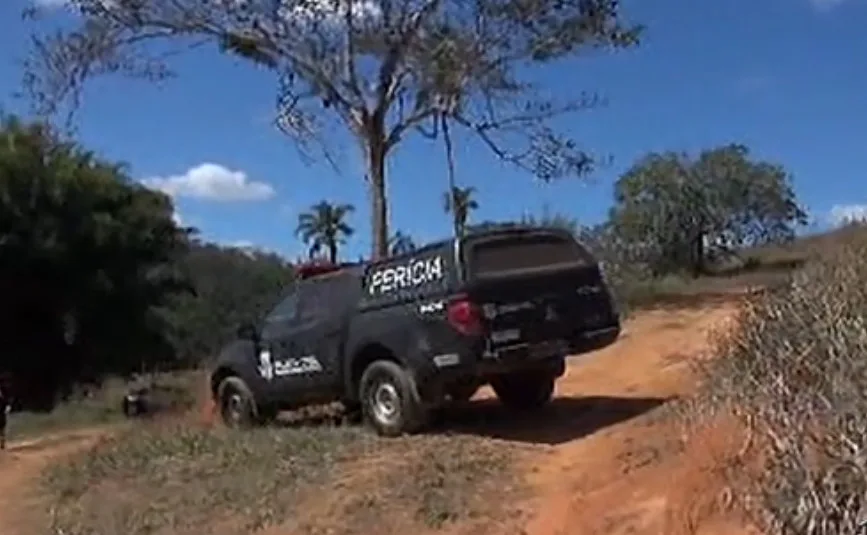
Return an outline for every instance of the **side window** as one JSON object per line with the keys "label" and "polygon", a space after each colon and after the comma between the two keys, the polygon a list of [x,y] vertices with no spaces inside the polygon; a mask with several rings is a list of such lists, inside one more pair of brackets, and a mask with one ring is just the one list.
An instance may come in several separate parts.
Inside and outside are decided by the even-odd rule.
{"label": "side window", "polygon": [[310,281],[300,286],[298,293],[299,302],[298,305],[298,321],[305,322],[322,317],[327,311],[327,306],[328,298],[324,293],[328,285],[323,281]]}
{"label": "side window", "polygon": [[298,307],[298,291],[293,291],[290,295],[286,296],[265,318],[266,327],[282,324],[291,323],[297,319]]}

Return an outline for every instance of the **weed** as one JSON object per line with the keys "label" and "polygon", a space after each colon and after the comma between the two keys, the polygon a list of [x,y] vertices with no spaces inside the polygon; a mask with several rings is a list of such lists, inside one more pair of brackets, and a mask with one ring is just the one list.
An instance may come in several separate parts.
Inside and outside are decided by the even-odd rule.
{"label": "weed", "polygon": [[240,522],[239,530],[245,533],[283,521],[290,514],[298,488],[322,481],[341,460],[354,457],[372,444],[370,436],[357,429],[324,427],[299,430],[265,429],[237,432],[221,429],[191,428],[181,423],[137,427],[99,445],[66,465],[54,467],[46,475],[45,483],[53,498],[54,531],[70,534],[101,533],[123,533],[131,535],[150,533],[202,533],[202,528],[222,519]]}
{"label": "weed", "polygon": [[697,414],[706,419],[726,410],[736,415],[754,432],[762,448],[763,474],[744,484],[746,495],[759,503],[758,517],[770,532],[792,535],[863,535],[867,516],[867,358],[867,262],[867,237],[862,231],[826,247],[824,256],[796,273],[787,286],[766,292],[744,305],[738,318],[739,329],[718,335],[715,356],[701,369],[704,379],[703,392],[692,405]]}

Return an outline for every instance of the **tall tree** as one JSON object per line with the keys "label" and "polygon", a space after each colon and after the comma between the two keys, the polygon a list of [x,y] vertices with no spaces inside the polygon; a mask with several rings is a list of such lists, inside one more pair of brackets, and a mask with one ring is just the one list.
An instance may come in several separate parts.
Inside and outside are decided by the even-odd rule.
{"label": "tall tree", "polygon": [[188,244],[187,232],[174,224],[172,203],[168,197],[132,182],[125,174],[122,166],[101,160],[74,143],[62,142],[45,126],[6,117],[0,121],[0,296],[0,336],[5,348],[0,354],[0,372],[9,372],[19,380],[19,397],[29,405],[51,406],[57,396],[78,379],[97,379],[107,372],[128,372],[139,368],[144,361],[172,357],[157,309],[185,287],[176,267]]}
{"label": "tall tree", "polygon": [[455,186],[443,194],[443,206],[446,213],[451,213],[453,220],[453,224],[456,235],[461,236],[466,232],[469,215],[471,211],[478,209],[478,202],[473,198],[477,190],[473,187],[469,187],[463,188]]}
{"label": "tall tree", "polygon": [[390,238],[389,244],[390,254],[397,255],[411,252],[416,249],[416,244],[410,235],[406,234],[399,230]]}
{"label": "tall tree", "polygon": [[55,26],[33,36],[33,52],[26,64],[24,83],[39,113],[55,114],[67,103],[76,104],[87,78],[115,73],[160,80],[172,74],[165,60],[174,50],[208,43],[271,70],[277,82],[277,126],[293,139],[306,157],[320,152],[330,160],[334,126],[350,133],[363,153],[371,196],[373,258],[387,255],[388,234],[386,163],[396,147],[410,132],[432,127],[444,118],[472,134],[499,159],[522,168],[547,181],[567,175],[582,175],[592,168],[592,158],[572,140],[552,130],[550,120],[595,104],[598,99],[584,95],[563,101],[546,97],[530,79],[532,68],[583,55],[585,50],[618,49],[637,44],[640,27],[623,22],[618,0],[378,0],[147,0],[67,0],[77,18],[60,30]]}
{"label": "tall tree", "polygon": [[793,237],[797,226],[806,223],[806,214],[798,204],[789,174],[780,165],[752,160],[746,146],[734,144],[704,151],[696,158],[677,153],[651,154],[641,159],[617,181],[615,188],[615,205],[610,216],[620,237],[643,249],[656,272],[688,268],[696,275],[704,271],[708,255],[732,253],[744,245],[758,245],[786,241]]}
{"label": "tall tree", "polygon": [[349,214],[355,210],[351,204],[332,204],[327,201],[321,201],[311,207],[310,211],[299,214],[296,235],[301,238],[304,243],[309,246],[309,255],[311,259],[320,253],[324,247],[327,251],[329,260],[333,263],[337,262],[339,246],[345,243],[346,238],[351,237],[355,230],[346,221]]}

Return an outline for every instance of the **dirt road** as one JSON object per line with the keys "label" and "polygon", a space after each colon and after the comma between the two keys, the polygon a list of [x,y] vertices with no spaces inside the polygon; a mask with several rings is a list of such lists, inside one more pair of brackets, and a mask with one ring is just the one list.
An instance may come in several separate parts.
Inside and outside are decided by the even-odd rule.
{"label": "dirt road", "polygon": [[695,386],[689,363],[703,353],[709,331],[726,326],[736,306],[731,302],[703,308],[644,313],[628,324],[622,341],[587,358],[576,359],[557,388],[561,400],[592,398],[591,408],[576,421],[575,433],[530,461],[531,480],[538,490],[536,510],[525,530],[530,535],[556,535],[568,533],[618,535],[684,534],[727,535],[746,532],[724,511],[725,489],[716,469],[735,445],[712,435],[696,439],[683,450],[677,425],[644,413],[673,398],[690,392]]}
{"label": "dirt road", "polygon": [[[682,447],[677,427],[656,417],[665,402],[694,388],[688,364],[704,350],[709,329],[721,327],[736,307],[732,301],[699,308],[645,312],[628,322],[621,340],[605,350],[572,359],[565,377],[558,384],[557,398],[546,417],[520,425],[502,425],[502,421],[480,431],[477,420],[473,430],[508,442],[522,453],[534,498],[522,508],[525,535],[688,535],[731,535],[748,533],[726,511],[726,490],[716,471],[721,457],[733,448],[725,435],[709,435],[701,444]],[[44,465],[95,442],[100,434],[98,429],[34,443],[14,445],[0,461],[0,534],[9,535],[25,534],[20,525],[32,525],[35,499],[30,490]],[[492,525],[485,531],[515,533],[515,525],[500,529]],[[476,414],[486,411],[484,400]],[[490,397],[490,392],[482,392],[480,398]]]}
{"label": "dirt road", "polygon": [[37,482],[44,468],[52,462],[59,461],[68,455],[93,445],[106,431],[101,428],[48,435],[32,440],[12,442],[6,451],[0,452],[0,532],[4,535],[33,535],[35,526],[45,526],[44,509],[37,493],[38,487]]}

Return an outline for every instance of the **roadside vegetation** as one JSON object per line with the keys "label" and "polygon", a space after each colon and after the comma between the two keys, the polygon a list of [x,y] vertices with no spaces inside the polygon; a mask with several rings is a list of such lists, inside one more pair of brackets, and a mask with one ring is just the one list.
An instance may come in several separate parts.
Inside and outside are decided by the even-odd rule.
{"label": "roadside vegetation", "polygon": [[867,345],[867,227],[855,224],[835,233],[805,243],[813,260],[793,274],[787,284],[745,302],[737,319],[738,328],[719,335],[713,357],[703,368],[703,393],[692,403],[692,423],[705,424],[727,417],[735,417],[743,429],[746,442],[743,454],[728,473],[741,505],[766,532],[787,535],[851,535],[863,533],[867,514],[867,406],[867,367],[863,358]]}

